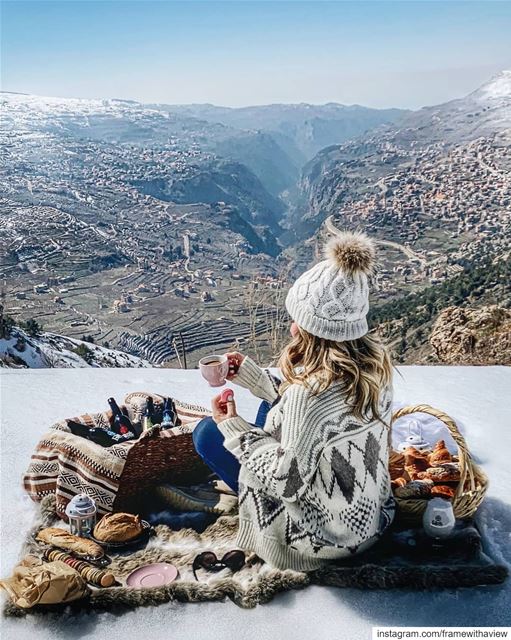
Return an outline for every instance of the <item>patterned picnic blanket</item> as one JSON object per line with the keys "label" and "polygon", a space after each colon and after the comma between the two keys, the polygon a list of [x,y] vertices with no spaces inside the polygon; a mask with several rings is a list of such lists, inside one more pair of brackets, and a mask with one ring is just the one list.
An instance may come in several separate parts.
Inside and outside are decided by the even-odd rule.
{"label": "patterned picnic blanket", "polygon": [[[76,494],[85,493],[95,500],[99,515],[113,510],[114,502],[118,492],[122,474],[130,452],[141,440],[133,440],[105,448],[87,439],[72,434],[65,420],[55,423],[43,436],[32,455],[28,469],[23,478],[24,488],[34,501],[40,501],[47,495],[55,494],[58,514],[63,517],[68,503]],[[161,432],[159,437],[168,438],[191,431],[198,420],[210,413],[204,407],[187,404],[174,400],[181,426]],[[132,423],[139,423],[149,396],[153,397],[156,408],[163,403],[163,397],[145,392],[135,392],[127,396],[121,409],[126,409]],[[88,426],[106,428],[110,427],[111,412],[105,412],[86,414],[70,419]]]}

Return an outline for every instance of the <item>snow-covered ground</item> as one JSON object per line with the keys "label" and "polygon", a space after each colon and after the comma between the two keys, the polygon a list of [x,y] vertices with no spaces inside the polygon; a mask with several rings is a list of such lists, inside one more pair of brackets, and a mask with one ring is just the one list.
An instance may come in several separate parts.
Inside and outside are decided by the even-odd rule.
{"label": "snow-covered ground", "polygon": [[[149,609],[139,609],[123,615],[102,614],[62,620],[58,625],[33,616],[21,620],[1,619],[1,640],[51,640],[66,638],[181,640],[195,637],[201,640],[306,639],[324,640],[369,638],[372,625],[467,626],[511,625],[511,580],[504,586],[427,593],[400,591],[367,592],[316,587],[280,595],[270,603],[251,610],[241,610],[232,603],[168,604]],[[18,557],[22,537],[28,529],[34,509],[20,488],[20,478],[26,467],[33,447],[44,430],[58,419],[85,411],[105,408],[107,396],[113,395],[119,399],[132,390],[148,390],[207,405],[213,393],[197,372],[165,369],[42,369],[38,370],[2,370],[0,377],[2,414],[1,443],[1,575],[9,575]],[[511,566],[511,392],[511,367],[401,367],[395,382],[396,401],[408,403],[428,403],[441,408],[462,422],[471,449],[491,479],[488,496],[479,516],[482,527],[487,530],[495,555]],[[252,420],[259,402],[244,390],[235,389],[240,413]]]}
{"label": "snow-covered ground", "polygon": [[0,366],[27,368],[47,368],[51,367],[66,368],[109,367],[151,367],[149,362],[133,355],[111,349],[92,343],[48,332],[43,332],[36,337],[32,337],[16,326],[12,331],[10,339],[0,338]]}

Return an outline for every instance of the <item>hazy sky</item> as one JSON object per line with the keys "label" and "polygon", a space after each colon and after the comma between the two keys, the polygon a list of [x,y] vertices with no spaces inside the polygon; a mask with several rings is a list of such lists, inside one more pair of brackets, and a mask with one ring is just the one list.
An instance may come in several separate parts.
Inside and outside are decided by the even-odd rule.
{"label": "hazy sky", "polygon": [[1,1],[2,83],[3,90],[59,96],[132,98],[139,101],[176,103],[207,102],[234,106],[275,102],[356,103],[378,107],[415,107],[437,103],[468,93],[495,73],[511,66],[511,2],[451,2],[439,1],[365,2],[279,1],[184,2],[141,0],[35,2]]}

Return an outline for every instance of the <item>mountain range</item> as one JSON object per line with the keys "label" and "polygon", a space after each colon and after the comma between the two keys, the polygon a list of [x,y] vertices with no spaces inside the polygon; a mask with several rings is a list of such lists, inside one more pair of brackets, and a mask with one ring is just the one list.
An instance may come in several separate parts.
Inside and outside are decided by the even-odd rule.
{"label": "mountain range", "polygon": [[[511,71],[504,71],[467,96],[439,105],[406,114],[394,125],[371,132],[340,145],[332,145],[319,152],[303,169],[301,180],[301,190],[304,198],[302,206],[298,211],[299,224],[305,222],[303,233],[307,234],[316,227],[329,215],[342,209],[343,203],[367,192],[368,182],[375,183],[418,160],[421,154],[434,146],[445,151],[478,139],[491,138],[494,144],[507,148],[511,143]],[[376,166],[372,163],[375,158],[385,160]],[[381,190],[381,181],[376,186],[376,190]],[[379,180],[372,180],[375,175]]]}
{"label": "mountain range", "polygon": [[[236,336],[236,323],[244,313],[251,317],[246,298],[251,287],[263,281],[276,292],[317,258],[323,220],[332,214],[338,227],[364,229],[380,242],[380,261],[373,305],[386,307],[380,318],[394,342],[411,337],[402,316],[394,318],[386,305],[397,299],[410,300],[426,287],[433,294],[467,271],[508,257],[511,204],[511,72],[506,70],[466,97],[413,112],[396,109],[379,110],[335,104],[270,105],[235,109],[210,105],[146,105],[132,101],[67,99],[0,93],[3,116],[0,186],[4,225],[0,235],[0,275],[11,283],[22,319],[40,307],[52,331],[78,336],[82,326],[95,327],[95,339],[136,347],[138,356],[157,353],[158,363],[166,359],[178,328],[188,339],[192,350],[201,348],[201,333],[210,344],[219,318],[226,324],[226,340]],[[238,331],[238,340],[255,339],[277,311],[255,306],[254,317]],[[113,305],[133,314],[130,321],[108,311]],[[505,302],[508,290],[499,284],[499,295]],[[162,323],[168,305],[177,310]],[[190,314],[189,323],[180,321],[183,313]],[[444,299],[457,305],[455,294]],[[465,291],[478,291],[477,281]],[[491,296],[483,302],[495,304]]]}
{"label": "mountain range", "polygon": [[324,148],[304,167],[300,185],[302,199],[288,221],[296,250],[287,250],[289,259],[298,265],[297,272],[315,258],[316,237],[326,217],[333,216],[338,228],[364,229],[378,241],[380,258],[374,302],[373,324],[378,324],[402,361],[435,361],[435,352],[427,341],[438,313],[447,305],[460,306],[486,304],[511,307],[511,286],[508,279],[511,242],[511,71],[504,71],[464,98],[407,114],[397,123],[370,132],[344,143]]}
{"label": "mountain range", "polygon": [[318,151],[327,146],[346,141],[380,125],[395,122],[404,116],[408,111],[399,109],[373,109],[357,105],[345,105],[334,103],[319,105],[303,103],[301,104],[276,104],[235,108],[221,107],[209,104],[185,105],[152,105],[156,108],[161,108],[175,114],[188,116],[212,123],[221,123],[229,127],[241,130],[264,132],[272,136],[297,164],[301,165],[315,155]]}

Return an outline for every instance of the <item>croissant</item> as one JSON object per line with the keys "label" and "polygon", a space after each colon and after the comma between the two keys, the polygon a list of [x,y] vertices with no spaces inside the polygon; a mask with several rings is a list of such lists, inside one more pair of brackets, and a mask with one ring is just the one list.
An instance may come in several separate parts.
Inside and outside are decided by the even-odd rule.
{"label": "croissant", "polygon": [[455,496],[455,490],[451,487],[447,485],[434,485],[431,490],[431,496],[442,497],[442,498],[451,499]]}
{"label": "croissant", "polygon": [[403,476],[404,470],[404,461],[400,463],[402,464],[395,464],[391,462],[389,465],[389,472],[391,480],[394,480],[398,478]]}
{"label": "croissant", "polygon": [[391,486],[393,490],[397,489],[398,487],[402,487],[406,485],[407,484],[407,480],[405,478],[401,477],[397,477],[391,481]]}
{"label": "croissant", "polygon": [[443,463],[452,461],[452,456],[446,447],[444,440],[439,440],[436,444],[433,451],[429,457],[429,463],[431,467],[433,467]]}
{"label": "croissant", "polygon": [[430,465],[429,463],[428,456],[419,451],[413,447],[408,447],[405,451],[405,464],[404,469],[412,480],[417,479],[419,473],[427,470]]}
{"label": "croissant", "polygon": [[403,475],[404,467],[404,454],[392,451],[389,456],[389,472],[391,480],[393,480]]}

